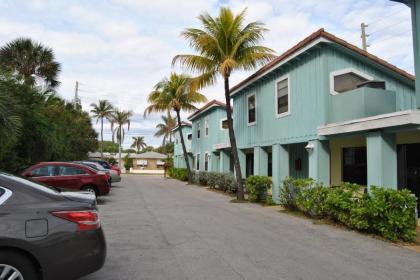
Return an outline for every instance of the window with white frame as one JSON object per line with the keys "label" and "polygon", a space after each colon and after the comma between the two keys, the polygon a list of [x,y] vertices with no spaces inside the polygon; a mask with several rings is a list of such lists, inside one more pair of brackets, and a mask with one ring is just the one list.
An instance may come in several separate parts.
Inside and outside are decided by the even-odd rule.
{"label": "window with white frame", "polygon": [[165,165],[165,161],[161,160],[157,160],[157,163],[155,163],[159,166],[161,166]]}
{"label": "window with white frame", "polygon": [[209,134],[209,128],[208,117],[206,117],[205,120],[205,136],[208,136]]}
{"label": "window with white frame", "polygon": [[247,96],[247,103],[248,121],[248,125],[251,125],[256,123],[256,97],[255,93]]}
{"label": "window with white frame", "polygon": [[359,84],[372,80],[374,78],[362,72],[352,68],[348,68],[332,72],[330,75],[330,81],[331,93],[332,95],[343,93],[352,90],[356,89]]}
{"label": "window with white frame", "polygon": [[196,161],[195,159],[196,167],[195,165],[197,171],[198,170],[200,169],[200,154],[196,154]]}
{"label": "window with white frame", "polygon": [[200,126],[200,122],[198,122],[197,125],[197,139],[200,139],[200,133],[201,135]]}
{"label": "window with white frame", "polygon": [[209,154],[207,153],[205,153],[205,159],[204,163],[205,163],[204,167],[205,171],[208,171],[209,158]]}
{"label": "window with white frame", "polygon": [[289,89],[289,79],[288,77],[284,77],[276,81],[276,113],[277,117],[287,115],[289,112],[289,102],[290,98]]}
{"label": "window with white frame", "polygon": [[137,160],[137,165],[142,167],[146,167],[148,163],[148,161],[143,159],[139,159],[141,160]]}
{"label": "window with white frame", "polygon": [[221,130],[224,130],[229,128],[229,126],[227,118],[226,119],[222,119],[221,122],[220,126]]}

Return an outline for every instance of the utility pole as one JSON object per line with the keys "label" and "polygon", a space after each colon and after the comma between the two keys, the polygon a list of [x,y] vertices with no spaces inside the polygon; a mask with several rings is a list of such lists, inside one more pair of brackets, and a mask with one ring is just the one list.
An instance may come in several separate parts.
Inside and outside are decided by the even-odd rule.
{"label": "utility pole", "polygon": [[80,82],[76,81],[75,88],[74,106],[74,109],[77,109],[77,106],[79,102],[78,92],[79,90],[79,83]]}
{"label": "utility pole", "polygon": [[367,51],[367,47],[369,47],[369,45],[367,43],[367,37],[369,37],[369,36],[366,32],[366,27],[367,29],[368,25],[364,23],[361,23],[361,33],[362,43],[362,47],[364,51]]}

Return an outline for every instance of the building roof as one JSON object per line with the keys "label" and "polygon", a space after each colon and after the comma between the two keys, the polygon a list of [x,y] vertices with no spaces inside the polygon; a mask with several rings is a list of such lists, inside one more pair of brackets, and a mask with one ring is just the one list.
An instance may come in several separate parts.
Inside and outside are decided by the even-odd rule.
{"label": "building roof", "polygon": [[209,102],[205,104],[205,105],[195,112],[188,117],[188,120],[191,120],[195,118],[203,113],[208,110],[214,107],[221,107],[225,108],[226,107],[225,103],[221,102],[217,100],[213,100]]}
{"label": "building roof", "polygon": [[182,128],[182,126],[186,126],[190,127],[193,125],[191,123],[182,121],[180,126],[179,125],[176,126],[171,130],[174,131],[179,128],[181,126]]}
{"label": "building roof", "polygon": [[414,81],[415,77],[411,74],[397,67],[374,55],[369,53],[350,43],[328,32],[327,32],[322,28],[307,37],[291,48],[264,66],[241,82],[230,89],[231,96],[247,85],[279,66],[284,62],[296,55],[300,54],[301,51],[308,47],[312,47],[316,42],[329,42],[335,43],[356,53],[388,69],[410,80]]}
{"label": "building roof", "polygon": [[166,159],[167,157],[167,155],[151,151],[152,152],[148,152],[137,154],[130,154],[130,158],[143,159]]}

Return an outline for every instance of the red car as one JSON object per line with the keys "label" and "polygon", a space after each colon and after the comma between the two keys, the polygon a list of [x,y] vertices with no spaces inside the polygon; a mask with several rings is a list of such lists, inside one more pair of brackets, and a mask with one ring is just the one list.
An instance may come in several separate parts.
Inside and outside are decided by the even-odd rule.
{"label": "red car", "polygon": [[31,178],[32,180],[46,184],[50,186],[67,189],[71,189],[88,191],[93,193],[97,196],[105,195],[109,193],[111,187],[109,181],[108,175],[105,173],[98,172],[86,166],[78,164],[65,162],[43,162],[32,166],[26,170],[20,175]]}

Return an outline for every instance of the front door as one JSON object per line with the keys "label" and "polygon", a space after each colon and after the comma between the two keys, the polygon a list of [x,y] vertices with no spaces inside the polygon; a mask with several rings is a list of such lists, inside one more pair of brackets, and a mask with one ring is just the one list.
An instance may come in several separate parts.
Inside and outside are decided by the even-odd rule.
{"label": "front door", "polygon": [[414,194],[415,194],[418,200],[417,207],[418,205],[418,213],[420,214],[420,157],[420,144],[405,144],[397,146],[398,156],[398,188],[406,188],[410,190]]}

